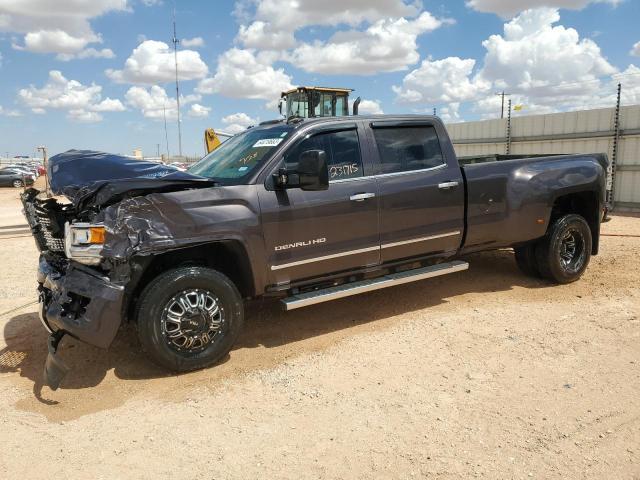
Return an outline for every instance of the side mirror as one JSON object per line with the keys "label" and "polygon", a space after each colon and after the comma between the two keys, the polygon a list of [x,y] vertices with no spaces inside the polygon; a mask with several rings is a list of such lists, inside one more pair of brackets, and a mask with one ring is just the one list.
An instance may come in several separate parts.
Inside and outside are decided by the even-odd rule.
{"label": "side mirror", "polygon": [[299,159],[297,172],[299,179],[299,187],[303,190],[312,191],[327,190],[329,187],[329,178],[326,154],[324,150],[307,150],[300,155]]}
{"label": "side mirror", "polygon": [[285,189],[298,188],[309,191],[315,191],[326,190],[329,188],[328,173],[328,167],[326,157],[326,153],[322,150],[307,150],[300,155],[298,159],[298,165],[296,170],[288,170],[283,167],[273,174],[273,179],[275,188],[280,189]]}

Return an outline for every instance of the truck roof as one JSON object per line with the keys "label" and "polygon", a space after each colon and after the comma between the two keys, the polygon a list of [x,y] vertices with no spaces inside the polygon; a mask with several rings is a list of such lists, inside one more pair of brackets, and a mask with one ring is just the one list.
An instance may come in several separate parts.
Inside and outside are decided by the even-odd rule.
{"label": "truck roof", "polygon": [[258,125],[265,127],[272,125],[288,124],[296,129],[301,127],[315,124],[330,123],[351,123],[358,120],[370,121],[379,120],[415,120],[419,119],[426,120],[440,120],[438,116],[415,114],[379,114],[375,115],[340,116],[330,117],[312,117],[308,118],[296,117],[288,122],[284,119],[279,119],[262,122]]}

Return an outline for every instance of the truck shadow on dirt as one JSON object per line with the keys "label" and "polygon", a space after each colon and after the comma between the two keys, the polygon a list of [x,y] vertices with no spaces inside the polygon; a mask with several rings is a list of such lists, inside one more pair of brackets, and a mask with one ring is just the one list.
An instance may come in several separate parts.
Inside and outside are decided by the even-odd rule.
{"label": "truck shadow on dirt", "polygon": [[[496,251],[468,256],[470,271],[413,283],[347,298],[287,313],[282,312],[276,301],[255,303],[247,306],[245,328],[233,350],[278,347],[334,332],[347,330],[356,326],[435,306],[467,293],[486,293],[509,290],[514,287],[535,288],[551,287],[550,283],[524,276],[516,267],[512,251]],[[99,386],[110,369],[121,380],[137,380],[175,376],[151,363],[142,352],[133,326],[128,325],[121,330],[110,348],[105,351],[67,337],[63,341],[60,352],[71,371],[62,382],[61,389],[84,389]],[[0,351],[0,374],[15,373],[33,382],[33,395],[42,403],[57,403],[42,397],[42,374],[47,351],[46,346],[47,335],[35,313],[15,315],[5,326],[4,337],[7,346]],[[229,361],[228,357],[222,363]]]}

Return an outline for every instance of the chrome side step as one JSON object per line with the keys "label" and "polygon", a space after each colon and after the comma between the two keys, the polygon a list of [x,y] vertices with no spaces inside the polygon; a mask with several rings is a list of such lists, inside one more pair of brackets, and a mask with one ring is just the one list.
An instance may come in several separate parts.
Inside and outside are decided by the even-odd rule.
{"label": "chrome side step", "polygon": [[461,271],[468,269],[469,265],[467,262],[457,260],[451,262],[390,274],[374,279],[360,281],[291,296],[282,300],[281,301],[287,311],[354,295],[429,278]]}

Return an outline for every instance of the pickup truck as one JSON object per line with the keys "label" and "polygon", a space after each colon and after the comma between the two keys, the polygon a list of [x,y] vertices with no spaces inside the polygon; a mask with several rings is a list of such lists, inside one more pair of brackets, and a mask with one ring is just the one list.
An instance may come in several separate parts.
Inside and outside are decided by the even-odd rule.
{"label": "pickup truck", "polygon": [[44,379],[55,389],[67,370],[56,349],[64,334],[107,349],[123,322],[135,322],[143,350],[157,363],[179,373],[212,365],[228,354],[243,325],[245,299],[276,296],[286,310],[467,269],[466,253],[513,247],[517,264],[525,273],[557,283],[577,281],[598,249],[601,217],[605,201],[608,162],[605,154],[562,155],[458,162],[445,127],[436,116],[385,115],[270,121],[236,135],[183,173],[152,163],[90,151],[72,151],[52,157],[48,166],[52,199],[32,188],[22,195],[24,210],[41,253],[38,277],[41,320],[50,333]]}

